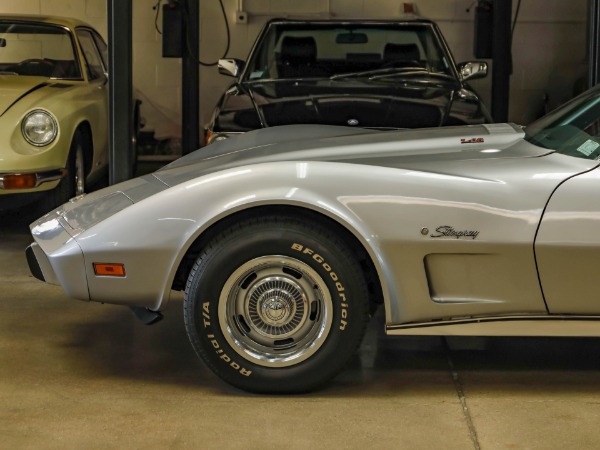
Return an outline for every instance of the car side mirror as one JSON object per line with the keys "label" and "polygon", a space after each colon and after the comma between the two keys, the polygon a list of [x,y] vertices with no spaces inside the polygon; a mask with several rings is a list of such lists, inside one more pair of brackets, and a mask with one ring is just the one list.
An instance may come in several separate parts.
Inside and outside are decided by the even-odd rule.
{"label": "car side mirror", "polygon": [[238,59],[232,58],[227,59],[219,59],[218,64],[218,69],[220,74],[235,77],[239,76],[244,66],[244,61]]}
{"label": "car side mirror", "polygon": [[459,71],[461,81],[464,81],[474,79],[483,78],[487,76],[488,70],[488,63],[481,61],[471,61],[469,62],[464,62],[458,65],[457,67]]}

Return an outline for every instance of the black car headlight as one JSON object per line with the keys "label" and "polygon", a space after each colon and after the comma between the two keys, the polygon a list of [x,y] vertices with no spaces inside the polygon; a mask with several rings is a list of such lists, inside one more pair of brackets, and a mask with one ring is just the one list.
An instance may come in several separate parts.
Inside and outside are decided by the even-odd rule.
{"label": "black car headlight", "polygon": [[56,120],[49,112],[42,110],[34,110],[27,114],[23,120],[21,129],[23,135],[27,142],[37,147],[45,146],[54,141],[58,133],[58,125]]}

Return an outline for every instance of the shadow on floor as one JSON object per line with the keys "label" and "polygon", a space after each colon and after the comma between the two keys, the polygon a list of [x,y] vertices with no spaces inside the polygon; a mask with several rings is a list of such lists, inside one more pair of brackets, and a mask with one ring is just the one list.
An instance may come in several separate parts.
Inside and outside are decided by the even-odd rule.
{"label": "shadow on floor", "polygon": [[[375,396],[406,392],[428,395],[438,394],[447,389],[452,377],[449,361],[461,377],[470,378],[474,375],[492,390],[504,391],[507,387],[517,385],[533,385],[537,379],[546,381],[537,388],[547,392],[600,391],[600,340],[595,338],[499,338],[387,337],[382,330],[382,318],[379,314],[370,325],[363,343],[358,353],[336,379],[313,395],[322,396]],[[63,330],[68,338],[66,345],[74,353],[72,361],[80,369],[94,374],[189,386],[209,386],[220,391],[237,395],[243,394],[217,379],[197,358],[187,338],[182,318],[182,303],[178,300],[171,303],[165,313],[165,321],[150,327],[143,326],[126,309],[116,307],[85,323],[72,323]]]}

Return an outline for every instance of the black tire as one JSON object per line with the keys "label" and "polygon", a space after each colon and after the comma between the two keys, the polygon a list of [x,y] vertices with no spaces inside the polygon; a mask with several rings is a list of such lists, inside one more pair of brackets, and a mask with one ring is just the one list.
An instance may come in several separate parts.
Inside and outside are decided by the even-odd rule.
{"label": "black tire", "polygon": [[43,194],[43,198],[40,207],[42,213],[48,212],[68,201],[72,197],[85,193],[85,160],[84,139],[78,130],[72,140],[66,167],[67,172],[56,188]]}
{"label": "black tire", "polygon": [[218,234],[203,250],[197,259],[187,281],[184,304],[184,315],[187,332],[195,351],[219,377],[240,389],[258,393],[300,393],[315,389],[336,375],[356,351],[363,337],[368,317],[368,297],[366,285],[357,256],[349,244],[317,221],[301,220],[292,216],[272,216],[244,220]]}

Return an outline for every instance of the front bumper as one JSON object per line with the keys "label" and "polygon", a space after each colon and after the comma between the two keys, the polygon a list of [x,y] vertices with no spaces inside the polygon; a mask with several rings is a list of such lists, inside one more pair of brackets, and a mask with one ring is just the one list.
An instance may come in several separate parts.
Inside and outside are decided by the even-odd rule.
{"label": "front bumper", "polygon": [[[35,242],[27,250],[30,269],[34,276],[48,283],[60,285],[69,297],[82,300],[158,309],[165,296],[164,279],[168,266],[173,251],[163,241],[155,242],[155,248],[147,249],[147,242],[138,238],[147,232],[147,222],[140,218],[140,226],[127,219],[126,210],[144,199],[169,188],[153,176],[148,176],[131,180],[73,199],[29,225]],[[94,272],[94,263],[120,263],[127,266],[127,277],[100,276]],[[157,220],[158,225],[165,227],[167,232],[176,233],[170,220],[164,221]],[[150,210],[139,206],[133,216]],[[157,234],[165,237],[164,229]]]}
{"label": "front bumper", "polygon": [[[0,173],[0,211],[8,211],[24,207],[30,204],[41,200],[46,196],[48,191],[56,188],[59,182],[66,172],[63,168],[50,171],[20,174],[16,173]],[[16,188],[14,181],[16,176],[23,176],[27,178],[22,182],[27,182],[32,187],[22,188]],[[5,186],[5,181],[10,177],[14,178],[8,183],[9,187]]]}
{"label": "front bumper", "polygon": [[62,168],[58,169],[40,172],[22,173],[0,173],[0,191],[6,191],[11,192],[35,189],[46,183],[54,182],[63,178],[67,174],[66,169]]}
{"label": "front bumper", "polygon": [[30,270],[33,276],[50,284],[60,285],[70,297],[81,300],[90,300],[82,250],[75,240],[65,229],[57,218],[52,218],[52,212],[32,225],[32,231],[35,241],[26,249],[26,255]]}

